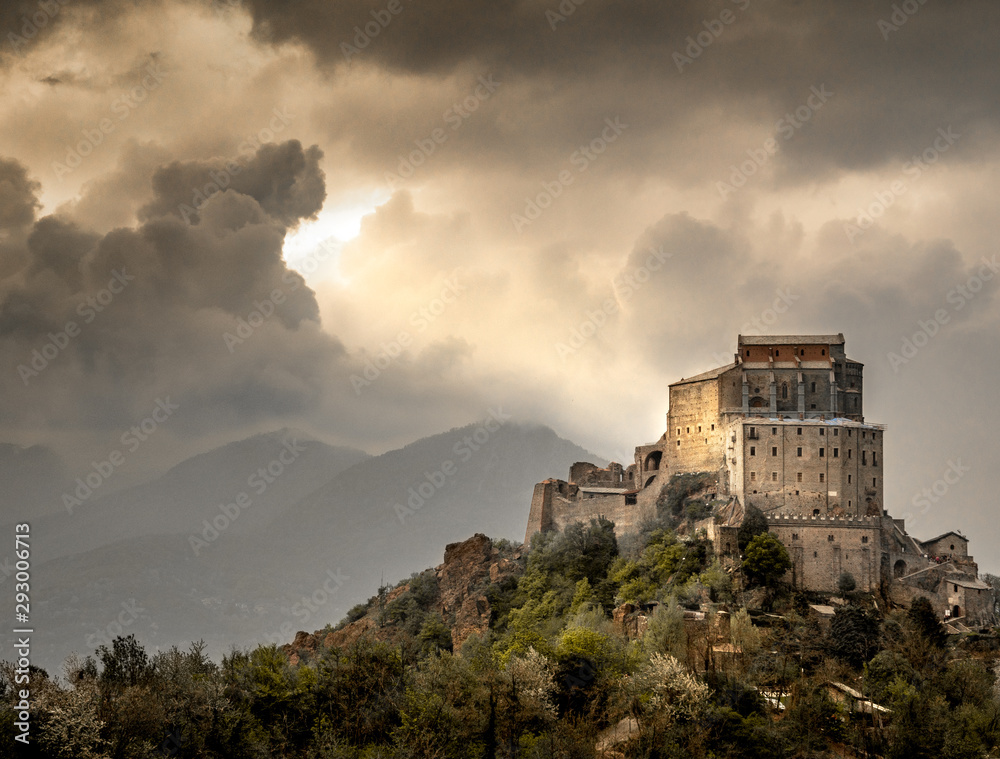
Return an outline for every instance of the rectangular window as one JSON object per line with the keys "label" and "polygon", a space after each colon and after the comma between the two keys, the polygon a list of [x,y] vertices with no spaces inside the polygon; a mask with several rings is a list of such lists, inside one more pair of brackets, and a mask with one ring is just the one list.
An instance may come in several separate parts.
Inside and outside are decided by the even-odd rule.
{"label": "rectangular window", "polygon": [[681,442],[679,439],[677,442],[677,446],[679,447],[681,446]]}
{"label": "rectangular window", "polygon": [[792,535],[792,539],[794,540],[798,540],[799,538],[798,534],[793,533]]}
{"label": "rectangular window", "polygon": [[819,447],[819,457],[825,457],[825,448],[821,447],[820,449]]}
{"label": "rectangular window", "polygon": [[833,447],[833,457],[835,458],[839,458],[839,448],[835,447],[834,449]]}
{"label": "rectangular window", "polygon": [[772,427],[772,434],[777,434],[777,427]]}
{"label": "rectangular window", "polygon": [[874,450],[872,453],[872,466],[877,466],[877,454]]}
{"label": "rectangular window", "polygon": [[825,473],[820,472],[822,473],[819,473],[819,482],[824,484],[825,480]]}
{"label": "rectangular window", "polygon": [[714,431],[714,424],[711,425],[711,430]]}
{"label": "rectangular window", "polygon": [[698,425],[698,432],[701,433],[702,429],[702,425]]}
{"label": "rectangular window", "polygon": [[868,537],[866,536],[862,536],[862,543],[868,543]]}
{"label": "rectangular window", "polygon": [[867,465],[867,453],[866,451],[862,451],[862,465]]}
{"label": "rectangular window", "polygon": [[679,436],[681,433],[681,429],[679,428],[677,428],[677,435]]}
{"label": "rectangular window", "polygon": [[829,536],[828,534],[828,542],[833,542],[834,540],[834,535],[830,534]]}
{"label": "rectangular window", "polygon": [[690,427],[686,427],[686,433],[689,434],[690,434]]}
{"label": "rectangular window", "polygon": [[850,474],[848,474],[848,484],[851,484],[852,482],[852,475]]}
{"label": "rectangular window", "polygon": [[851,510],[852,506],[852,502],[850,499],[848,503],[849,505],[849,510]]}
{"label": "rectangular window", "polygon": [[750,456],[755,456],[755,446],[751,446],[750,449]]}
{"label": "rectangular window", "polygon": [[852,449],[848,449],[848,458],[851,459],[852,457]]}
{"label": "rectangular window", "polygon": [[750,475],[750,479],[751,481],[755,481],[756,479],[756,472],[751,472]]}
{"label": "rectangular window", "polygon": [[799,427],[797,429],[797,435],[802,435],[802,429],[803,428]]}
{"label": "rectangular window", "polygon": [[803,474],[802,472],[798,472],[797,475],[797,482],[802,482],[803,480]]}
{"label": "rectangular window", "polygon": [[873,483],[872,488],[877,487],[877,478],[873,478]]}
{"label": "rectangular window", "polygon": [[825,430],[824,428],[820,428],[819,430],[819,434],[820,436],[824,436],[825,434]]}
{"label": "rectangular window", "polygon": [[799,447],[797,449],[797,457],[802,457],[802,449],[803,448]]}
{"label": "rectangular window", "polygon": [[816,390],[816,384],[817,383],[813,382],[811,384],[811,392],[815,392]]}
{"label": "rectangular window", "polygon": [[772,482],[776,482],[778,479],[778,473],[776,472],[772,472]]}
{"label": "rectangular window", "polygon": [[838,429],[834,429],[833,432],[834,437],[839,436],[839,431]]}

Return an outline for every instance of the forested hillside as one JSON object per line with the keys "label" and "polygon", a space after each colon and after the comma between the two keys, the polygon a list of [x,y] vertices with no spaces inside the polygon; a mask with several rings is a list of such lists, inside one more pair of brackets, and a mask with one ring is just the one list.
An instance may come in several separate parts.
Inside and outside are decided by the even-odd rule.
{"label": "forested hillside", "polygon": [[743,532],[743,564],[721,564],[704,536],[686,534],[685,525],[651,524],[627,544],[618,544],[611,522],[601,520],[534,537],[531,548],[479,536],[449,547],[443,564],[381,589],[336,626],[298,635],[292,644],[233,651],[217,664],[198,645],[149,655],[133,638],[119,638],[84,659],[70,659],[62,673],[32,672],[31,749],[13,743],[16,698],[10,666],[4,671],[2,755],[52,757],[299,757],[311,759],[398,757],[802,757],[812,756],[981,757],[995,755],[1000,739],[1000,711],[995,672],[997,639],[991,630],[949,637],[928,604],[918,601],[909,609],[887,609],[881,598],[854,593],[846,575],[837,598],[798,595],[778,582],[788,557],[763,526]]}

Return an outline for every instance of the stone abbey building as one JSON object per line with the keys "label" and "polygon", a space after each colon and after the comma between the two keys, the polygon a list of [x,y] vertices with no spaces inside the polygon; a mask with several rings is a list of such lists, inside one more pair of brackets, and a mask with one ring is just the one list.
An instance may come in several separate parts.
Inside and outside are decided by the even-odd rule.
{"label": "stone abbey building", "polygon": [[736,531],[749,504],[766,514],[770,530],[788,549],[793,565],[786,579],[800,589],[835,592],[842,572],[850,572],[861,591],[882,592],[903,605],[919,594],[928,597],[943,616],[973,624],[986,623],[993,615],[993,591],[979,577],[965,537],[954,531],[923,542],[907,534],[903,520],[891,518],[884,502],[883,426],[865,421],[863,411],[863,364],[846,357],[844,335],[828,335],[740,336],[733,363],[670,384],[665,433],[656,442],[636,447],[634,461],[627,467],[613,461],[606,469],[583,461],[572,466],[567,480],[547,480],[534,487],[525,541],[534,533],[601,516],[614,520],[618,533],[634,532],[643,521],[655,518],[662,489],[677,475],[699,475],[702,497],[713,504],[713,515],[694,526],[706,530],[720,554],[737,554]]}

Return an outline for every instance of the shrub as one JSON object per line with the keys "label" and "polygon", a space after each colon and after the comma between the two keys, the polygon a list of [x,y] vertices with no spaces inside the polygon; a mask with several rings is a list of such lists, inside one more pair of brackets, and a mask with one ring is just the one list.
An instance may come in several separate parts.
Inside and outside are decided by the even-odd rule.
{"label": "shrub", "polygon": [[769,533],[765,532],[757,535],[751,539],[746,548],[743,566],[748,578],[753,582],[757,582],[766,586],[773,586],[785,573],[792,565],[786,549],[778,539]]}

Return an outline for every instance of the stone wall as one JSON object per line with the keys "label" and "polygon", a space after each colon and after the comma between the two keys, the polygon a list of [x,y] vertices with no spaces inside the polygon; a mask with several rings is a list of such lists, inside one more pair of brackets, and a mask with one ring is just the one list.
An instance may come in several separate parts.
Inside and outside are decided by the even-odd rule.
{"label": "stone wall", "polygon": [[524,542],[529,544],[532,534],[541,531],[555,530],[560,531],[570,524],[577,522],[587,524],[592,519],[603,517],[615,522],[617,535],[637,532],[641,523],[655,514],[655,501],[647,496],[640,501],[635,494],[591,494],[574,484],[558,480],[548,480],[535,486]]}
{"label": "stone wall", "polygon": [[732,449],[727,461],[730,492],[767,513],[779,511],[811,516],[880,516],[883,508],[883,430],[877,426],[833,421],[750,418],[736,420],[727,426],[728,441]]}
{"label": "stone wall", "polygon": [[882,583],[880,542],[881,520],[873,517],[841,518],[782,516],[770,515],[768,521],[770,530],[788,550],[793,566],[784,578],[795,587],[822,592],[837,592],[840,577],[843,572],[849,572],[855,579],[857,591],[876,592]]}
{"label": "stone wall", "polygon": [[717,378],[671,385],[664,455],[671,473],[718,470],[722,464],[722,456],[724,448],[724,433],[720,419],[720,384]]}

